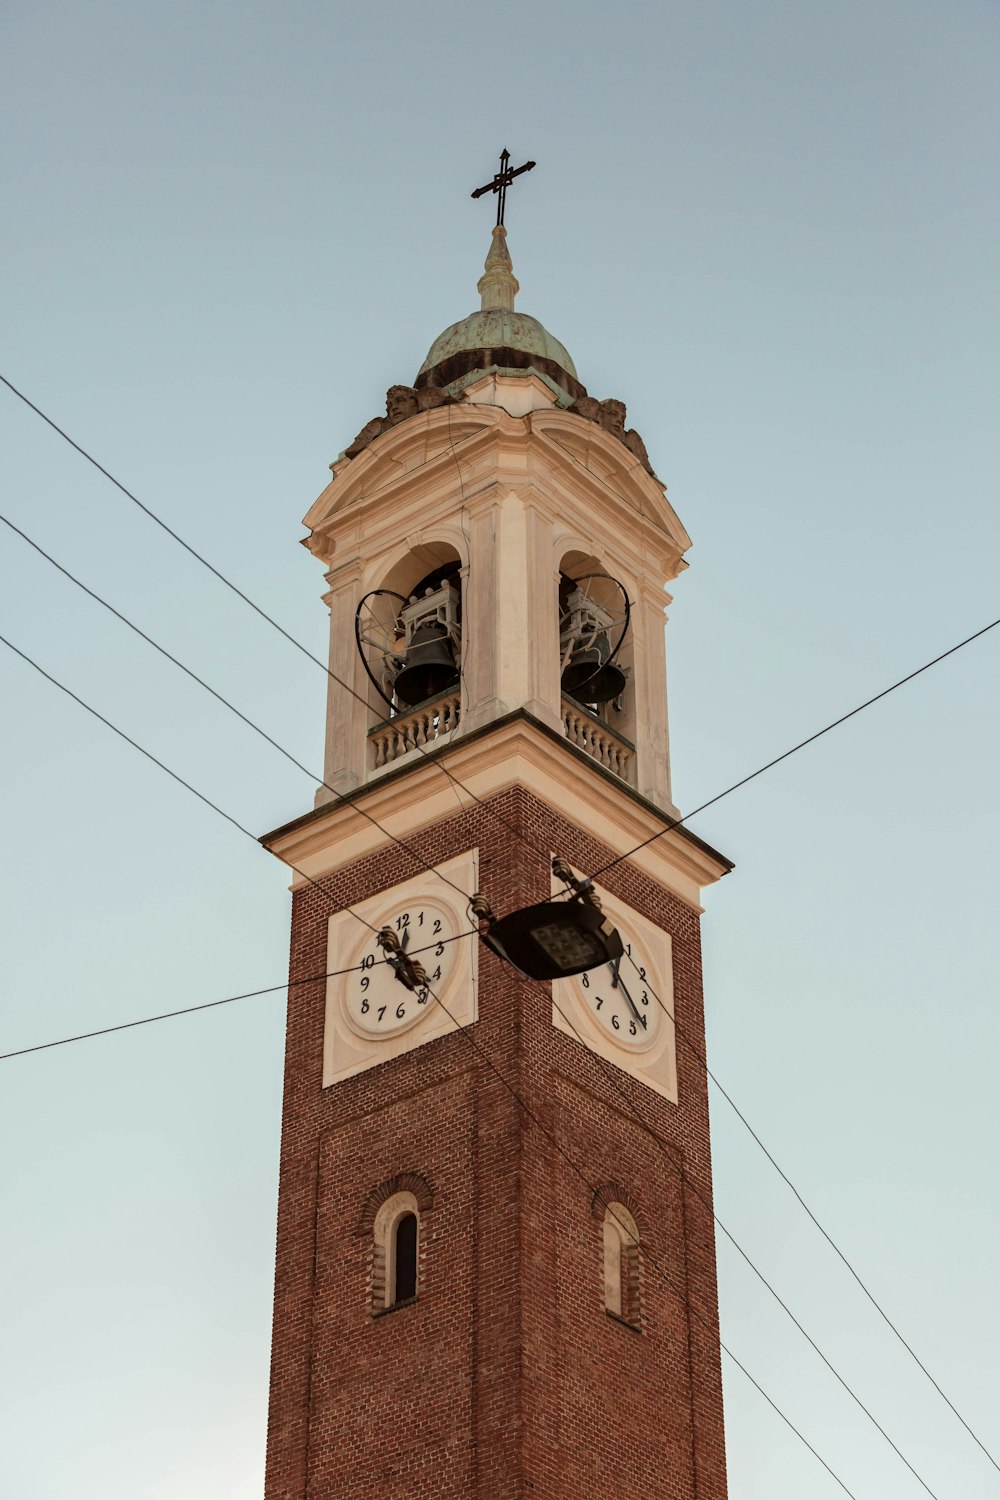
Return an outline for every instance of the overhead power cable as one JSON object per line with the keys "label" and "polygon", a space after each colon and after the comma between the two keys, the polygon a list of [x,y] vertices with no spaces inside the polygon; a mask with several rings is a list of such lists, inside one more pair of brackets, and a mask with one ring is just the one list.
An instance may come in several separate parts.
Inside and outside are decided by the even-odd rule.
{"label": "overhead power cable", "polygon": [[310,769],[220,692],[102,596],[92,589],[6,516],[0,513],[0,521],[85,594],[105,609],[225,707],[312,781],[318,781],[341,804],[348,805],[406,853],[422,870],[432,873],[468,901],[468,895],[454,882],[433,866],[408,843],[393,833],[363,806],[341,793]]}
{"label": "overhead power cable", "polygon": [[[142,501],[0,372],[0,381],[160,528],[264,620],[355,699],[370,708],[366,699],[341,678],[154,511]],[[669,821],[663,828],[592,873],[590,879],[598,877],[766,772],[998,626],[998,618],[952,646],[781,753],[683,816]],[[540,853],[524,836],[456,777],[440,759],[418,745],[417,750],[477,803],[487,809],[516,836]],[[453,440],[451,453],[457,462]]]}
{"label": "overhead power cable", "polygon": [[[620,1217],[609,1208],[612,1217],[620,1229],[633,1243],[646,1262],[653,1267],[664,1282],[675,1294],[689,1316],[693,1315],[706,1329],[722,1350],[851,1500],[858,1500],[845,1483],[721,1338],[717,1324],[697,1308],[681,1287],[668,1274],[659,1260]],[[528,1118],[543,1134],[585,1187],[591,1200],[598,1190],[553,1133],[539,1118],[470,1031],[467,1023],[462,1023],[431,989],[434,999]]]}
{"label": "overhead power cable", "polygon": [[[361,964],[319,973],[295,980],[287,979],[281,983],[174,1010],[67,1036],[0,1054],[1,1061],[49,1050],[70,1044],[201,1012],[259,996],[283,992],[305,985],[355,972],[361,972]],[[438,939],[432,944],[407,950],[411,958],[435,951],[442,946],[475,937],[477,933],[471,931],[450,937]],[[387,959],[376,959],[374,967],[387,964]],[[371,972],[373,966],[369,963],[366,972]]]}
{"label": "overhead power cable", "polygon": [[[706,1056],[686,1032],[647,979],[645,982],[656,1002],[668,1017],[677,1034],[776,1172],[789,1189],[815,1227],[833,1250],[884,1322],[994,1468],[1000,1473],[1000,1464],[969,1424],[885,1310],[847,1256],[814,1213],[795,1184],[787,1174],[729,1093],[709,1066]],[[732,1238],[720,1221],[715,1219],[727,1237]],[[740,1254],[745,1256],[740,1246],[733,1241]],[[636,967],[634,958],[628,953],[629,961]]]}
{"label": "overhead power cable", "polygon": [[[301,653],[370,712],[372,707],[367,700],[258,604],[225,574],[130,490],[84,448],[72,438],[0,372],[0,381],[149,518],[261,618],[275,629]],[[415,744],[415,748],[426,761],[437,768],[453,785],[466,793],[473,801],[489,810],[491,815],[510,832],[523,840],[524,836],[495,809],[486,804],[438,758],[421,745]]]}
{"label": "overhead power cable", "polygon": [[691,818],[715,804],[822,737],[1000,625],[999,617],[947,649],[840,716],[679,818],[672,820],[662,829],[594,871],[590,878],[597,878],[675,829],[683,825]]}
{"label": "overhead power cable", "polygon": [[[195,795],[204,803],[253,840],[260,847],[254,835],[234,818],[201,793],[173,771],[155,756],[119,728],[70,689],[49,673],[28,655],[17,647],[5,637],[0,634],[0,641],[4,644],[23,660],[30,665],[52,684],[57,687],[87,711],[143,755],[159,768],[164,771],[180,784]],[[768,1394],[759,1384],[746,1368],[720,1340],[720,1345],[729,1357],[754,1385],[755,1387],[773,1407],[796,1435],[802,1440],[818,1460],[837,1481],[847,1494],[851,1496],[851,1493],[832,1469],[791,1422]],[[467,1027],[456,1018],[440,1000],[429,985],[427,990],[434,995],[434,999],[440,1004],[455,1026],[466,1036],[470,1043],[489,1065],[504,1085],[519,1102],[532,1119],[537,1119],[514,1088],[509,1083],[484,1050],[469,1033]],[[841,1383],[847,1389],[861,1409],[870,1419],[911,1470],[927,1491],[933,1498],[933,1493],[905,1458],[900,1451],[877,1422],[868,1410],[843,1379],[818,1348],[792,1314],[785,1304],[781,1304],[800,1330],[828,1365]],[[305,879],[318,890],[325,900],[331,900],[321,885],[308,876],[290,861],[281,856],[276,856]],[[543,1127],[539,1127],[545,1132],[564,1158],[568,1161],[582,1181],[587,1182],[580,1170],[559,1144],[555,1137]],[[372,931],[376,930],[355,912],[346,907],[342,910],[347,911],[358,920],[363,922]],[[647,1258],[655,1265],[669,1285],[671,1283],[653,1257],[649,1256],[647,1251]],[[696,1315],[712,1329],[714,1336],[715,1332],[714,1325],[711,1325],[705,1317],[692,1307]],[[777,1299],[776,1294],[761,1273],[757,1272],[763,1282]],[[648,1126],[643,1126],[643,1122],[636,1118],[636,1123],[641,1125],[651,1134]],[[623,1230],[635,1239],[626,1226],[622,1225]],[[674,1289],[683,1300],[683,1294],[675,1287]],[[127,1025],[120,1028],[109,1028],[109,1030],[118,1029],[127,1029]],[[474,936],[471,932],[461,936]],[[140,1021],[132,1025],[149,1023]],[[575,1027],[570,1028],[579,1036]],[[731,1239],[729,1232],[720,1225]],[[592,1194],[596,1190],[591,1186],[590,1190]],[[749,1264],[753,1265],[741,1250]],[[703,1195],[699,1194],[705,1203]],[[639,1240],[634,1241],[639,1245]],[[227,1003],[224,1001],[215,1003]],[[706,1205],[711,1209],[712,1205]]]}
{"label": "overhead power cable", "polygon": [[[680,818],[672,820],[655,834],[609,862],[594,872],[594,878],[603,874],[659,838],[685,823],[691,818],[803,748],[914,678],[986,633],[1000,623],[1000,618],[958,643],[805,739]],[[148,507],[135,496],[95,459],[60,428],[5,377],[0,374],[0,380],[75,449],[175,540],[230,588],[263,618],[277,629],[335,681],[342,686],[354,697],[368,706],[366,700],[332,671],[274,620]],[[13,530],[55,567],[106,608],[215,697],[252,728],[301,770],[315,780],[320,780],[271,737],[195,673],[162,647],[125,616],[83,583],[53,558],[24,532],[4,517],[0,517]],[[777,1165],[773,1158],[747,1123],[748,1130],[799,1200],[807,1213],[839,1255],[888,1325],[978,1445],[994,1465],[1000,1469],[991,1455],[915,1353],[879,1305],[849,1261],[808,1208],[797,1191]],[[476,802],[483,807],[522,842],[537,853],[541,852],[488,803],[484,802],[447,769],[440,761],[435,758],[431,762],[438,766],[456,786],[461,788]],[[355,805],[355,810],[359,812],[421,864],[426,870],[431,871],[457,890],[457,886],[413,851],[410,847],[390,833],[365,810]],[[343,801],[347,800],[327,783],[321,783]],[[423,748],[418,746],[425,758],[432,759]],[[452,456],[459,465],[452,441]],[[728,1236],[728,1231],[720,1223],[720,1227]],[[732,1102],[722,1089],[728,1102]],[[736,1110],[739,1118],[743,1119],[742,1115]],[[721,1087],[713,1077],[717,1087]]]}

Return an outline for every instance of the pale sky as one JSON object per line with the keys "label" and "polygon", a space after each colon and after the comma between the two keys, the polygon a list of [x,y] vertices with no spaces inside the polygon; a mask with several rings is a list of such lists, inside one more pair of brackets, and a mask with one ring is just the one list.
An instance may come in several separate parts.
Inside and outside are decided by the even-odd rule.
{"label": "pale sky", "polygon": [[[473,308],[493,207],[469,200],[503,148],[539,163],[509,197],[509,239],[524,309],[566,343],[591,394],[624,400],[694,544],[670,612],[668,664],[675,799],[687,809],[1000,614],[996,399],[1000,9],[988,3],[866,0],[513,5],[119,4],[7,6],[0,32],[7,245],[0,370],[315,652],[326,650],[322,570],[297,542],[331,460],[417,369],[436,334]],[[705,965],[711,1066],[960,1411],[1000,1462],[997,895],[998,630],[692,823],[737,865],[705,901]],[[26,1500],[255,1500],[262,1494],[283,1034],[281,994],[0,1063],[4,1211],[0,1219],[0,1495]],[[277,983],[286,971],[289,903],[282,869],[1,648],[3,821],[0,1052]],[[322,756],[324,676],[199,568],[9,392],[0,387],[3,512],[318,771]],[[0,630],[242,822],[259,833],[308,810],[314,786],[0,527]],[[712,1099],[718,1214],[941,1500],[996,1497],[1000,1477],[891,1336],[719,1097]],[[860,1500],[926,1495],[720,1236],[721,1313],[724,1339]],[[841,1491],[735,1369],[725,1368],[731,1500],[834,1500]]]}

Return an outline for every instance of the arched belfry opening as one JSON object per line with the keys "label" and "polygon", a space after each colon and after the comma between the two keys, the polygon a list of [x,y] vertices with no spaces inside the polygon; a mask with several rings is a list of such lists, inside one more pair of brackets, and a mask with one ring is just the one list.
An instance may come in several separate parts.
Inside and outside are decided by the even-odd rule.
{"label": "arched belfry opening", "polygon": [[628,584],[593,555],[574,550],[565,554],[559,563],[557,609],[559,638],[560,678],[564,725],[572,740],[585,731],[580,730],[580,721],[603,725],[630,751],[634,748],[636,715],[633,670],[632,607]]}
{"label": "arched belfry opening", "polygon": [[355,641],[368,681],[373,724],[369,731],[371,768],[377,769],[410,750],[457,728],[461,717],[463,590],[463,564],[455,548],[443,544],[418,546],[391,568],[379,585],[360,596],[355,615]]}

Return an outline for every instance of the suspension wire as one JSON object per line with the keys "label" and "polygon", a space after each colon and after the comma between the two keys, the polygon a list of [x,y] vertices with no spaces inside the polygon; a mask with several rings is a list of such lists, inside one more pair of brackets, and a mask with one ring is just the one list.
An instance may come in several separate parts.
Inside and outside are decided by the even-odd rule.
{"label": "suspension wire", "polygon": [[[719,1217],[710,1198],[688,1174],[671,1148],[649,1124],[616,1075],[617,1070],[589,1046],[577,1027],[557,1001],[553,985],[551,993],[552,1006],[567,1027],[593,1058],[604,1075],[626,1105],[626,1117],[635,1124],[651,1139],[682,1182],[689,1187],[712,1217],[715,1223],[839,1383],[933,1500],[940,1500],[892,1438],[815,1341],[774,1287]],[[675,1024],[673,1014],[664,1004],[648,979],[644,978],[632,954],[626,950],[629,959],[645,987],[649,989],[670,1024]],[[544,982],[527,977],[527,982],[536,986],[546,999],[550,997]]]}
{"label": "suspension wire", "polygon": [[[591,880],[605,873],[664,835],[684,824],[690,819],[821,737],[964,647],[1000,624],[1000,617],[900,679],[678,819],[672,820],[656,833],[624,853],[602,866],[591,875]],[[180,545],[208,569],[260,616],[277,629],[294,645],[350,694],[350,695],[368,707],[367,701],[344,681],[234,584],[181,536],[141,501],[94,458],[0,373],[0,382],[4,384],[113,484]],[[203,687],[283,754],[288,759],[313,780],[320,780],[252,721],[189,668],[188,668],[106,601],[91,590],[47,553],[18,527],[1,515],[0,520],[2,520],[61,572],[98,602],[114,614],[163,655]],[[757,1142],[787,1183],[806,1211],[823,1234],[829,1241],[857,1281],[895,1334],[939,1392],[950,1408],[968,1431],[995,1467],[1000,1467],[963,1418],[902,1336],[879,1306],[856,1272],[822,1226],[808,1208],[801,1196],[776,1163],[749,1125],[746,1126]],[[0,640],[35,667],[56,686],[60,688],[203,801],[256,842],[260,840],[52,677],[16,647],[0,635]],[[436,757],[433,757],[422,746],[416,746],[426,758],[439,767],[454,785],[465,791],[478,804],[501,822],[512,833],[528,847],[541,854],[537,847],[531,844],[520,830],[516,829],[500,814],[499,811],[481,799],[447,769],[449,769]],[[363,809],[354,807],[365,816],[388,837],[395,842],[408,854],[422,864],[425,870],[432,871],[458,891],[460,888],[421,858],[400,839],[399,840]],[[732,1242],[744,1257],[810,1342],[813,1343],[807,1332],[800,1326],[794,1316],[781,1300],[778,1295],[748,1258],[735,1241]],[[318,885],[313,879],[281,856],[276,856],[311,884]],[[451,440],[451,453],[459,470],[459,477],[462,484],[463,504],[464,504],[464,485],[457,453]],[[325,782],[320,782],[342,801],[351,801],[336,791]],[[828,1365],[830,1363],[814,1343],[813,1348]],[[714,1076],[708,1073],[730,1103],[729,1096],[723,1091]],[[731,1240],[732,1237],[722,1223],[719,1226]],[[892,1446],[895,1448],[890,1437],[881,1430]],[[832,1367],[829,1366],[838,1379],[842,1379]],[[733,1104],[732,1106],[740,1118],[743,1117]],[[911,1467],[901,1453],[899,1455],[908,1466]],[[364,922],[353,910],[351,914]],[[450,411],[449,411],[449,438],[450,438]],[[365,921],[370,930],[376,931]],[[707,1063],[703,1063],[708,1074]],[[129,1024],[143,1024],[142,1021]],[[59,1042],[45,1045],[59,1045]],[[911,1470],[919,1480],[915,1470]],[[213,1002],[217,1004],[226,1002]],[[466,534],[463,526],[463,534]],[[662,1006],[662,1001],[658,1001]],[[867,1409],[862,1407],[867,1413]],[[874,1417],[871,1418],[874,1423]]]}
{"label": "suspension wire", "polygon": [[[107,610],[141,638],[203,688],[276,749],[301,771],[312,779],[316,779],[313,773],[281,745],[207,682],[149,635],[101,595],[92,589],[70,570],[60,563],[24,531],[0,512],[0,520],[56,569],[97,603]],[[768,1281],[750,1259],[719,1218],[715,1215],[718,1226],[732,1243],[771,1294],[776,1299],[804,1336],[856,1401],[858,1400],[842,1378]],[[437,875],[468,902],[469,894],[465,892],[453,881],[444,876],[441,871],[420,856],[408,844],[397,838],[370,814],[366,814],[379,830],[395,842],[427,871]],[[905,1457],[879,1425],[870,1412],[858,1401],[864,1411],[876,1425],[905,1463],[912,1469]],[[705,1200],[696,1185],[692,1183],[678,1163],[671,1158],[672,1163],[679,1172],[713,1213],[712,1205]],[[558,1004],[553,1000],[556,1010],[573,1033],[583,1043],[583,1038]],[[631,1103],[609,1069],[604,1068],[606,1075],[631,1108]],[[661,1146],[659,1139],[636,1114],[636,1119]],[[341,801],[346,801],[329,784],[323,781],[324,785]],[[127,1023],[123,1029],[145,1023],[141,1021]],[[228,1003],[226,1000],[208,1003],[214,1005]],[[662,1001],[656,995],[657,1003],[665,1010]],[[912,1470],[920,1482],[925,1484],[916,1471]],[[60,1044],[55,1042],[42,1045],[48,1047]],[[933,1492],[924,1484],[925,1489],[933,1496]],[[22,1050],[27,1051],[44,1049],[40,1048]],[[150,1020],[162,1019],[153,1016]],[[0,1055],[0,1060],[4,1060],[5,1055]]]}
{"label": "suspension wire", "polygon": [[[7,1060],[122,1031],[231,1004],[242,1000],[285,991],[305,985],[361,971],[363,966],[359,964],[333,970],[328,970],[300,979],[287,979],[279,984],[233,995],[183,1008],[56,1039],[0,1054],[0,1061]],[[408,950],[408,956],[414,957],[434,951],[441,946],[462,941],[477,935],[470,931],[439,939],[435,943]],[[388,959],[376,959],[374,965],[368,964],[368,971],[388,964]]]}
{"label": "suspension wire", "polygon": [[433,866],[408,843],[394,834],[369,811],[338,791],[322,778],[318,776],[220,692],[102,596],[56,559],[29,535],[0,512],[0,521],[18,536],[61,574],[94,601],[110,613],[156,651],[212,696],[311,780],[317,781],[336,798],[338,804],[347,804],[405,852],[421,869],[434,874],[467,900],[468,896],[458,885]]}
{"label": "suspension wire", "polygon": [[[161,761],[114,724],[97,710],[93,708],[80,697],[46,671],[32,658],[15,646],[4,636],[0,634],[0,641],[29,665],[34,668],[53,685],[57,687],[106,726],[111,729],[121,738],[155,764],[160,769],[164,771],[185,788],[190,791],[208,806],[261,847],[256,837],[237,820],[226,812],[169,768]],[[840,1382],[878,1429],[918,1479],[933,1500],[938,1499],[905,1458],[892,1440],[852,1390],[845,1380],[839,1374],[784,1303],[746,1254],[737,1243],[737,1248],[754,1270],[764,1284],[772,1293],[798,1328],[835,1375]],[[165,1013],[163,1015],[104,1029],[70,1038],[62,1039],[64,1041],[45,1044],[36,1048],[21,1049],[17,1052],[8,1055],[22,1055],[28,1051],[42,1050],[71,1041],[85,1039],[85,1038],[118,1030],[131,1029],[135,1026],[148,1023],[153,1020],[166,1019],[176,1015],[192,1013],[196,1010],[212,1008],[221,1004],[230,1003],[237,998],[249,998],[249,994],[241,997],[227,997],[221,1001],[211,1002],[202,1006],[186,1008],[181,1011]],[[492,1069],[512,1094],[515,1099],[524,1107],[532,1119],[537,1119],[524,1103],[517,1091],[507,1081],[497,1067],[469,1033],[465,1024],[461,1023],[443,1003],[428,984],[428,992],[432,994],[436,1002],[440,1004],[453,1023],[469,1040],[476,1050],[489,1064]],[[741,1363],[724,1344],[719,1344],[747,1377],[765,1397],[784,1420],[789,1421],[777,1406]],[[282,862],[290,867],[317,889],[324,900],[331,901],[329,895],[319,883],[307,875],[300,869],[282,856],[277,856]],[[630,1107],[630,1118],[655,1139],[659,1139],[647,1124],[641,1120],[627,1096],[620,1089],[617,1080],[613,1080],[616,1086],[623,1095]],[[716,1217],[710,1203],[676,1163],[670,1163],[679,1171],[682,1179],[695,1189],[699,1198]],[[571,1165],[578,1176],[586,1183],[586,1179],[572,1160],[559,1145],[554,1136],[546,1130],[545,1132],[559,1151]],[[361,922],[372,932],[378,931],[374,927],[350,907],[341,908]],[[557,1005],[560,1014],[580,1040],[579,1033]],[[651,1261],[664,1276],[669,1285],[673,1285],[665,1275],[653,1257],[647,1256]],[[818,1453],[807,1443],[811,1450],[824,1467],[828,1467]],[[850,1494],[831,1468],[829,1471],[847,1493]],[[791,1422],[787,1423],[798,1436],[803,1437]],[[459,935],[460,938],[471,937],[477,934],[471,932]],[[720,1226],[730,1239],[734,1238],[720,1222]],[[700,1314],[696,1314],[711,1328],[713,1326]],[[620,1226],[634,1239],[627,1226]],[[350,972],[352,969],[333,971],[337,973]],[[316,982],[315,977],[301,982]],[[672,1287],[678,1295],[682,1297],[676,1286]],[[263,990],[251,993],[256,994],[268,992]],[[429,944],[428,948],[433,948],[435,944]],[[591,1192],[597,1191],[591,1187]],[[637,1246],[640,1241],[636,1240]]]}
{"label": "suspension wire", "polygon": [[[809,1218],[834,1251],[885,1323],[995,1469],[1000,1470],[996,1459],[964,1418],[875,1297],[853,1265],[809,1207],[795,1185],[782,1168],[709,1066],[705,1055],[680,1024],[672,1010],[665,1004],[647,977],[642,982],[649,991],[672,1027],[778,1174],[788,1187]],[[765,1280],[723,1223],[715,1215],[715,1222],[759,1277]],[[628,960],[639,975],[640,969],[631,953],[627,953]],[[784,1306],[779,1296],[765,1281],[775,1298]],[[813,1343],[807,1332],[802,1328],[803,1335]],[[819,1348],[816,1352],[829,1364]],[[786,1308],[793,1320],[797,1322],[792,1313]]]}
{"label": "suspension wire", "polygon": [[822,737],[1000,625],[1000,618],[997,618],[848,711],[682,816],[671,820],[660,830],[591,873],[590,879],[595,879],[647,847],[666,834],[683,825],[691,818],[715,804]]}
{"label": "suspension wire", "polygon": [[[323,671],[328,677],[371,712],[371,706],[366,697],[359,693],[293,635],[154,511],[142,501],[95,458],[60,427],[5,376],[0,372],[0,381],[102,475],[191,556],[211,573],[260,617],[278,631],[294,647]],[[473,801],[487,810],[512,832],[523,838],[502,816],[453,773],[444,761],[417,743],[415,748],[426,761],[437,768],[457,788],[465,792]]]}
{"label": "suspension wire", "polygon": [[[681,1161],[658,1133],[648,1124],[608,1063],[589,1046],[580,1032],[557,1002],[553,992],[552,1005],[563,1021],[595,1059],[603,1073],[627,1106],[628,1117],[653,1141],[683,1183],[692,1191],[712,1217],[715,1223],[835,1378],[933,1500],[940,1500],[882,1425],[849,1384],[718,1215],[711,1199],[685,1170]],[[643,986],[648,989],[670,1022],[674,1021],[673,1015],[663,1003],[647,977],[642,979]],[[638,975],[640,971],[631,953],[626,953]]]}
{"label": "suspension wire", "polygon": [[[608,1211],[621,1231],[633,1242],[639,1252],[677,1297],[688,1314],[692,1314],[708,1331],[713,1340],[717,1340],[720,1348],[817,1460],[851,1500],[858,1500],[838,1475],[721,1338],[717,1324],[690,1300],[679,1285],[670,1277],[658,1258],[643,1245],[637,1235],[609,1206]],[[467,1023],[462,1023],[431,989],[434,999],[528,1118],[543,1134],[587,1190],[592,1200],[598,1190],[548,1127],[544,1124],[470,1031]]]}

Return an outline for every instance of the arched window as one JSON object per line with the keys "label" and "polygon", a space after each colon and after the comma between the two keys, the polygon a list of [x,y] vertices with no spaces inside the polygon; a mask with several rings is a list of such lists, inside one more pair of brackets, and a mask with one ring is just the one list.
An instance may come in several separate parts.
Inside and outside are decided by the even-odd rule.
{"label": "arched window", "polygon": [[415,1301],[420,1296],[422,1279],[421,1269],[423,1224],[427,1213],[433,1217],[434,1189],[432,1183],[418,1173],[405,1171],[371,1189],[361,1210],[357,1233],[368,1239],[370,1250],[369,1312],[376,1316],[390,1309]]}
{"label": "arched window", "polygon": [[607,1204],[603,1220],[603,1251],[605,1308],[607,1312],[636,1328],[640,1327],[640,1298],[639,1275],[640,1251],[639,1233],[634,1217],[619,1200]]}
{"label": "arched window", "polygon": [[414,1300],[419,1294],[420,1270],[420,1224],[421,1208],[413,1191],[403,1190],[392,1194],[381,1203],[373,1221],[372,1294],[372,1311],[376,1313]]}

